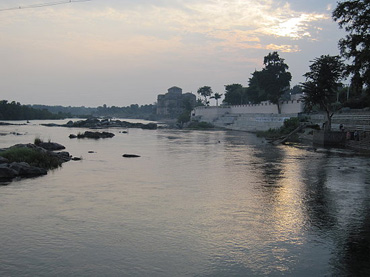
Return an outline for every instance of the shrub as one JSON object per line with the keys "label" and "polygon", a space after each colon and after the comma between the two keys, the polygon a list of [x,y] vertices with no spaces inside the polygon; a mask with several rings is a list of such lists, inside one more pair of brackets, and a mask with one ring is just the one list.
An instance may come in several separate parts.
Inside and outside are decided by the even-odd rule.
{"label": "shrub", "polygon": [[280,128],[281,133],[287,134],[293,131],[300,126],[300,122],[299,118],[295,117],[291,117],[293,118],[287,119],[284,122],[284,126]]}
{"label": "shrub", "polygon": [[40,137],[36,137],[34,140],[34,144],[38,146],[39,145],[42,143],[43,143],[43,141]]}

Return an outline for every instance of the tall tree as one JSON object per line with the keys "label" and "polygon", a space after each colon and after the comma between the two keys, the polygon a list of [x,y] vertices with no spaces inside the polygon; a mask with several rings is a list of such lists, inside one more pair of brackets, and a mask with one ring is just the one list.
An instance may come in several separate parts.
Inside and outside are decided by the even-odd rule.
{"label": "tall tree", "polygon": [[246,94],[247,102],[251,102],[253,104],[257,104],[261,102],[261,101],[265,101],[268,100],[265,91],[260,87],[260,83],[262,82],[260,77],[262,73],[262,71],[258,71],[256,70],[253,74],[252,72],[252,77],[249,79],[248,84],[249,85],[246,89]]}
{"label": "tall tree", "polygon": [[210,97],[213,93],[213,92],[210,86],[203,86],[198,89],[197,93],[203,97],[204,97],[204,105],[208,105],[209,104],[208,97]]}
{"label": "tall tree", "polygon": [[228,85],[225,85],[225,97],[223,101],[224,102],[230,105],[240,105],[245,103],[244,98],[245,94],[245,90],[241,84],[232,84]]}
{"label": "tall tree", "polygon": [[351,1],[340,1],[332,14],[334,20],[338,22],[340,28],[343,28],[348,34],[343,38],[339,42],[340,51],[343,56],[351,61],[351,64],[347,66],[347,73],[351,75],[352,88],[356,94],[360,93],[364,87],[370,92],[370,0],[353,0]]}
{"label": "tall tree", "polygon": [[216,101],[216,106],[218,106],[218,101],[222,96],[222,94],[216,93],[215,92],[214,96],[209,97],[212,99],[215,99]]}
{"label": "tall tree", "polygon": [[284,59],[280,58],[278,52],[273,52],[264,57],[264,67],[258,77],[259,81],[260,88],[264,90],[266,94],[267,99],[278,106],[278,111],[280,115],[281,109],[279,101],[284,92],[289,89],[291,79],[292,79],[291,73],[287,71],[289,69],[288,65],[284,61]]}
{"label": "tall tree", "polygon": [[337,91],[341,86],[340,82],[343,75],[344,65],[339,56],[322,55],[321,57],[314,60],[310,66],[310,71],[303,75],[307,79],[302,85],[302,89],[305,95],[304,96],[305,105],[308,110],[312,110],[313,106],[318,106],[325,111],[326,118],[325,131],[330,131],[331,127],[331,119],[334,113],[333,110],[333,103],[336,102],[336,95]]}

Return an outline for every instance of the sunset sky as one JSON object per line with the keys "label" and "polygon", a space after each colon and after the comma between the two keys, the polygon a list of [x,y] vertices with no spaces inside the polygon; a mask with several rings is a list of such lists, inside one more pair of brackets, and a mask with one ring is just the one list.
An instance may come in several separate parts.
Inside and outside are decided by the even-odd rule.
{"label": "sunset sky", "polygon": [[[46,0],[1,0],[0,5],[0,98],[25,104],[39,104],[73,106],[94,106],[105,105],[126,106],[132,104],[154,104],[158,94],[165,93],[169,87],[178,86],[185,92],[196,92],[200,86],[211,86],[214,92],[224,93],[224,85],[238,83],[246,87],[253,71],[262,69],[264,56],[273,51],[278,51],[280,56],[285,59],[293,76],[291,87],[304,81],[302,75],[309,70],[310,61],[323,54],[338,55],[337,41],[345,34],[331,18],[331,12],[336,6],[336,0],[291,0],[287,1],[267,0],[96,0],[33,8],[29,6],[36,4],[70,2]],[[23,9],[12,9],[19,6]]]}

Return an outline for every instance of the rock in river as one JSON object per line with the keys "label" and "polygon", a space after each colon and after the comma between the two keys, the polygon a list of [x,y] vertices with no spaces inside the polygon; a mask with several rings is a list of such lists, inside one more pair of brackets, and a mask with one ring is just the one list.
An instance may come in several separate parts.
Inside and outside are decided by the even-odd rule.
{"label": "rock in river", "polygon": [[134,158],[141,157],[139,155],[131,154],[123,154],[123,157],[128,158]]}

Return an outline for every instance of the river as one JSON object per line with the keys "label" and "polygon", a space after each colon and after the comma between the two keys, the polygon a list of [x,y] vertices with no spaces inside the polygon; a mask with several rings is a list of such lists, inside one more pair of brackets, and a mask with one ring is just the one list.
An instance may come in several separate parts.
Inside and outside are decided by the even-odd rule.
{"label": "river", "polygon": [[[192,131],[159,129],[155,130],[130,129],[127,134],[120,129],[108,129],[115,134],[115,138],[96,140],[67,138],[69,134],[86,130],[40,126],[41,121],[32,121],[26,126],[0,126],[0,133],[8,134],[0,136],[0,149],[14,144],[32,142],[37,137],[63,144],[73,156],[82,157],[82,161],[71,161],[41,177],[15,181],[6,186],[0,186],[0,276],[370,276],[370,157],[356,156],[345,150],[313,149],[301,145],[273,146],[249,133],[229,131]],[[139,155],[142,157],[129,159],[121,156],[126,153]]]}

